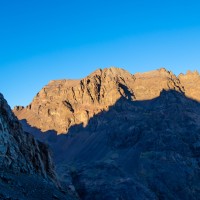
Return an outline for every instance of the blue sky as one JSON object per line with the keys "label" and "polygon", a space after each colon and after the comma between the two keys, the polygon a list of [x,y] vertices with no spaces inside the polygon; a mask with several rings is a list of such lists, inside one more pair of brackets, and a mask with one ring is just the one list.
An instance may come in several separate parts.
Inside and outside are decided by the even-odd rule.
{"label": "blue sky", "polygon": [[39,0],[2,0],[0,3],[0,70],[1,74],[0,83],[0,92],[3,93],[8,102],[12,107],[15,105],[26,105],[30,103],[37,92],[52,79],[73,78],[82,78],[98,68],[103,68],[112,66],[121,67],[128,70],[132,73],[148,71],[162,67],[172,70],[175,74],[184,73],[188,70],[200,70],[200,2],[192,0],[125,0],[121,1],[115,0]]}

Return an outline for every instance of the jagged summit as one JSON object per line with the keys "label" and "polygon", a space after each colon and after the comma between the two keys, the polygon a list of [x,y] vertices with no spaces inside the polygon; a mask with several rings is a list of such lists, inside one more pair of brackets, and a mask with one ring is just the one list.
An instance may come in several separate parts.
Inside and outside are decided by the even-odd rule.
{"label": "jagged summit", "polygon": [[199,74],[198,70],[190,71],[192,70],[187,70],[187,72],[185,74],[181,73],[180,72],[180,76],[189,76],[196,75],[194,76],[198,75],[199,75]]}
{"label": "jagged summit", "polygon": [[30,125],[35,126],[43,131],[51,130],[55,130],[59,133],[66,133],[71,126],[82,123],[86,125],[89,119],[100,112],[107,109],[116,103],[116,101],[122,97],[132,101],[137,100],[147,100],[155,98],[159,96],[162,90],[173,90],[184,93],[188,96],[198,100],[200,100],[200,88],[197,92],[194,88],[199,87],[195,83],[199,81],[200,83],[200,78],[195,72],[195,77],[190,75],[187,79],[183,76],[176,77],[172,72],[162,68],[153,71],[142,73],[137,73],[133,75],[124,69],[113,67],[110,68],[98,69],[86,77],[80,80],[58,80],[52,81],[41,90],[34,98],[31,104],[25,108],[21,107],[15,107],[14,112],[19,119],[26,119]]}
{"label": "jagged summit", "polygon": [[181,79],[194,79],[192,80],[197,79],[198,79],[200,75],[198,71],[197,70],[193,71],[188,70],[186,73],[187,74],[180,73],[182,74],[179,74],[178,78]]}
{"label": "jagged summit", "polygon": [[113,67],[109,67],[111,68],[105,68],[101,71],[105,74],[110,75],[114,75],[123,76],[131,73],[129,73],[129,72],[121,68]]}
{"label": "jagged summit", "polygon": [[132,100],[135,98],[132,89],[135,79],[133,75],[123,69],[110,67],[112,68],[101,69],[97,70],[85,78],[81,80],[64,80],[52,81],[39,92],[34,98],[31,104],[25,109],[17,107],[13,110],[19,119],[26,119],[33,126],[40,127],[43,131],[50,130],[55,130],[60,133],[65,133],[71,125],[83,123],[87,124],[88,120],[96,114],[104,110],[108,109],[108,107],[114,104],[122,96],[128,99]]}
{"label": "jagged summit", "polygon": [[128,71],[121,68],[113,67],[108,68],[98,69],[96,70],[86,77],[86,78],[90,78],[98,76],[103,78],[110,77],[110,79],[122,78],[132,76]]}
{"label": "jagged summit", "polygon": [[175,76],[172,72],[167,70],[168,69],[162,68],[158,68],[160,69],[150,71],[148,72],[140,73],[136,73],[135,76],[139,78],[146,78],[150,77],[148,78],[157,77],[173,77],[171,76],[175,77]]}
{"label": "jagged summit", "polygon": [[119,74],[126,72],[128,72],[129,74],[129,72],[122,68],[111,66],[112,67],[104,68],[100,68],[94,71],[92,74],[95,73],[100,73],[98,72],[102,73],[106,73]]}

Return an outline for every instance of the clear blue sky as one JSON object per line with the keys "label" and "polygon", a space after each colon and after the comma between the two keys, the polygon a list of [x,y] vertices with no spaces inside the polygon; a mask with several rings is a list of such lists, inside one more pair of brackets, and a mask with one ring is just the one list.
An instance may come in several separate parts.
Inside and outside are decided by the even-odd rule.
{"label": "clear blue sky", "polygon": [[12,107],[15,105],[28,105],[38,91],[52,79],[73,78],[82,78],[98,68],[103,68],[111,66],[121,67],[133,73],[138,72],[142,72],[164,67],[172,71],[176,74],[183,72],[185,73],[187,69],[196,70],[200,70],[200,2],[192,0],[116,0],[4,0],[0,0],[0,70],[1,74],[0,83],[0,92],[3,93],[8,102]]}

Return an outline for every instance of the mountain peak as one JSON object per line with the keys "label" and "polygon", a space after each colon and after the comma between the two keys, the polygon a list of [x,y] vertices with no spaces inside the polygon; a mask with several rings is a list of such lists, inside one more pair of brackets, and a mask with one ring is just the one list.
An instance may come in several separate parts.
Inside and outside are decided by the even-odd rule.
{"label": "mountain peak", "polygon": [[102,70],[106,73],[119,74],[126,73],[127,71],[121,68],[115,67],[111,66],[113,67],[105,68]]}
{"label": "mountain peak", "polygon": [[169,73],[169,72],[166,68],[162,67],[156,70],[160,71],[158,72]]}
{"label": "mountain peak", "polygon": [[[200,99],[200,89],[194,91],[193,89],[195,84],[192,78],[186,80],[177,77],[170,71],[164,68],[159,68],[159,69],[143,73],[137,73],[133,75],[127,71],[123,69],[115,67],[111,67],[109,68],[99,69],[95,71],[88,76],[80,80],[60,80],[52,81],[37,94],[31,104],[27,108],[17,107],[13,110],[19,119],[27,119],[28,123],[41,129],[42,131],[55,130],[59,133],[66,133],[70,127],[76,124],[82,124],[87,125],[90,118],[104,110],[108,110],[110,106],[113,106],[121,97],[131,101],[138,100],[149,100],[158,97],[163,89],[167,90],[174,90],[180,92],[184,92],[186,95]],[[196,81],[200,81],[199,74],[195,80]],[[193,77],[190,72],[189,75],[184,75]]]}
{"label": "mountain peak", "polygon": [[141,78],[156,77],[171,77],[171,76],[175,77],[175,76],[172,72],[167,70],[168,69],[163,68],[159,68],[159,69],[146,72],[142,73],[136,73],[135,76],[139,77],[137,78]]}
{"label": "mountain peak", "polygon": [[181,73],[181,75],[180,73],[178,77],[180,78],[184,78],[185,79],[199,77],[200,76],[198,71],[196,70],[193,71],[189,70],[186,72],[186,74]]}

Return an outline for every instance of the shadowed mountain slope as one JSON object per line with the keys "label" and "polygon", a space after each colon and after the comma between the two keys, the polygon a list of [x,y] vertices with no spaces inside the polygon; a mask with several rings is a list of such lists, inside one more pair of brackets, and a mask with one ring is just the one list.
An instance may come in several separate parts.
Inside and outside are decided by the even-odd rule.
{"label": "shadowed mountain slope", "polygon": [[[83,124],[75,125],[70,128],[67,135],[58,135],[51,133],[44,134],[39,138],[49,143],[54,153],[54,158],[60,179],[68,181],[69,177],[68,173],[71,173],[71,181],[82,199],[127,199],[125,200],[140,199],[198,199],[200,194],[199,186],[200,172],[200,103],[186,97],[183,92],[174,90],[163,90],[158,97],[150,100],[136,101],[122,97],[112,106],[106,111],[99,113],[91,118],[86,126]],[[26,126],[25,127],[34,134],[33,128]]]}
{"label": "shadowed mountain slope", "polygon": [[[54,130],[59,133],[66,133],[71,126],[82,123],[86,126],[90,118],[103,111],[108,109],[108,107],[114,105],[119,98],[124,97],[131,100],[146,100],[158,97],[160,93],[163,89],[167,90],[172,89],[177,91],[186,92],[184,87],[185,83],[181,84],[179,79],[172,73],[163,68],[145,73],[138,73],[133,75],[122,69],[113,67],[102,70],[100,69],[94,72],[82,80],[64,80],[52,81],[37,94],[30,105],[25,108],[18,106],[13,110],[19,120],[26,119],[31,126],[39,128],[43,131]],[[200,80],[199,75],[198,78]]]}

